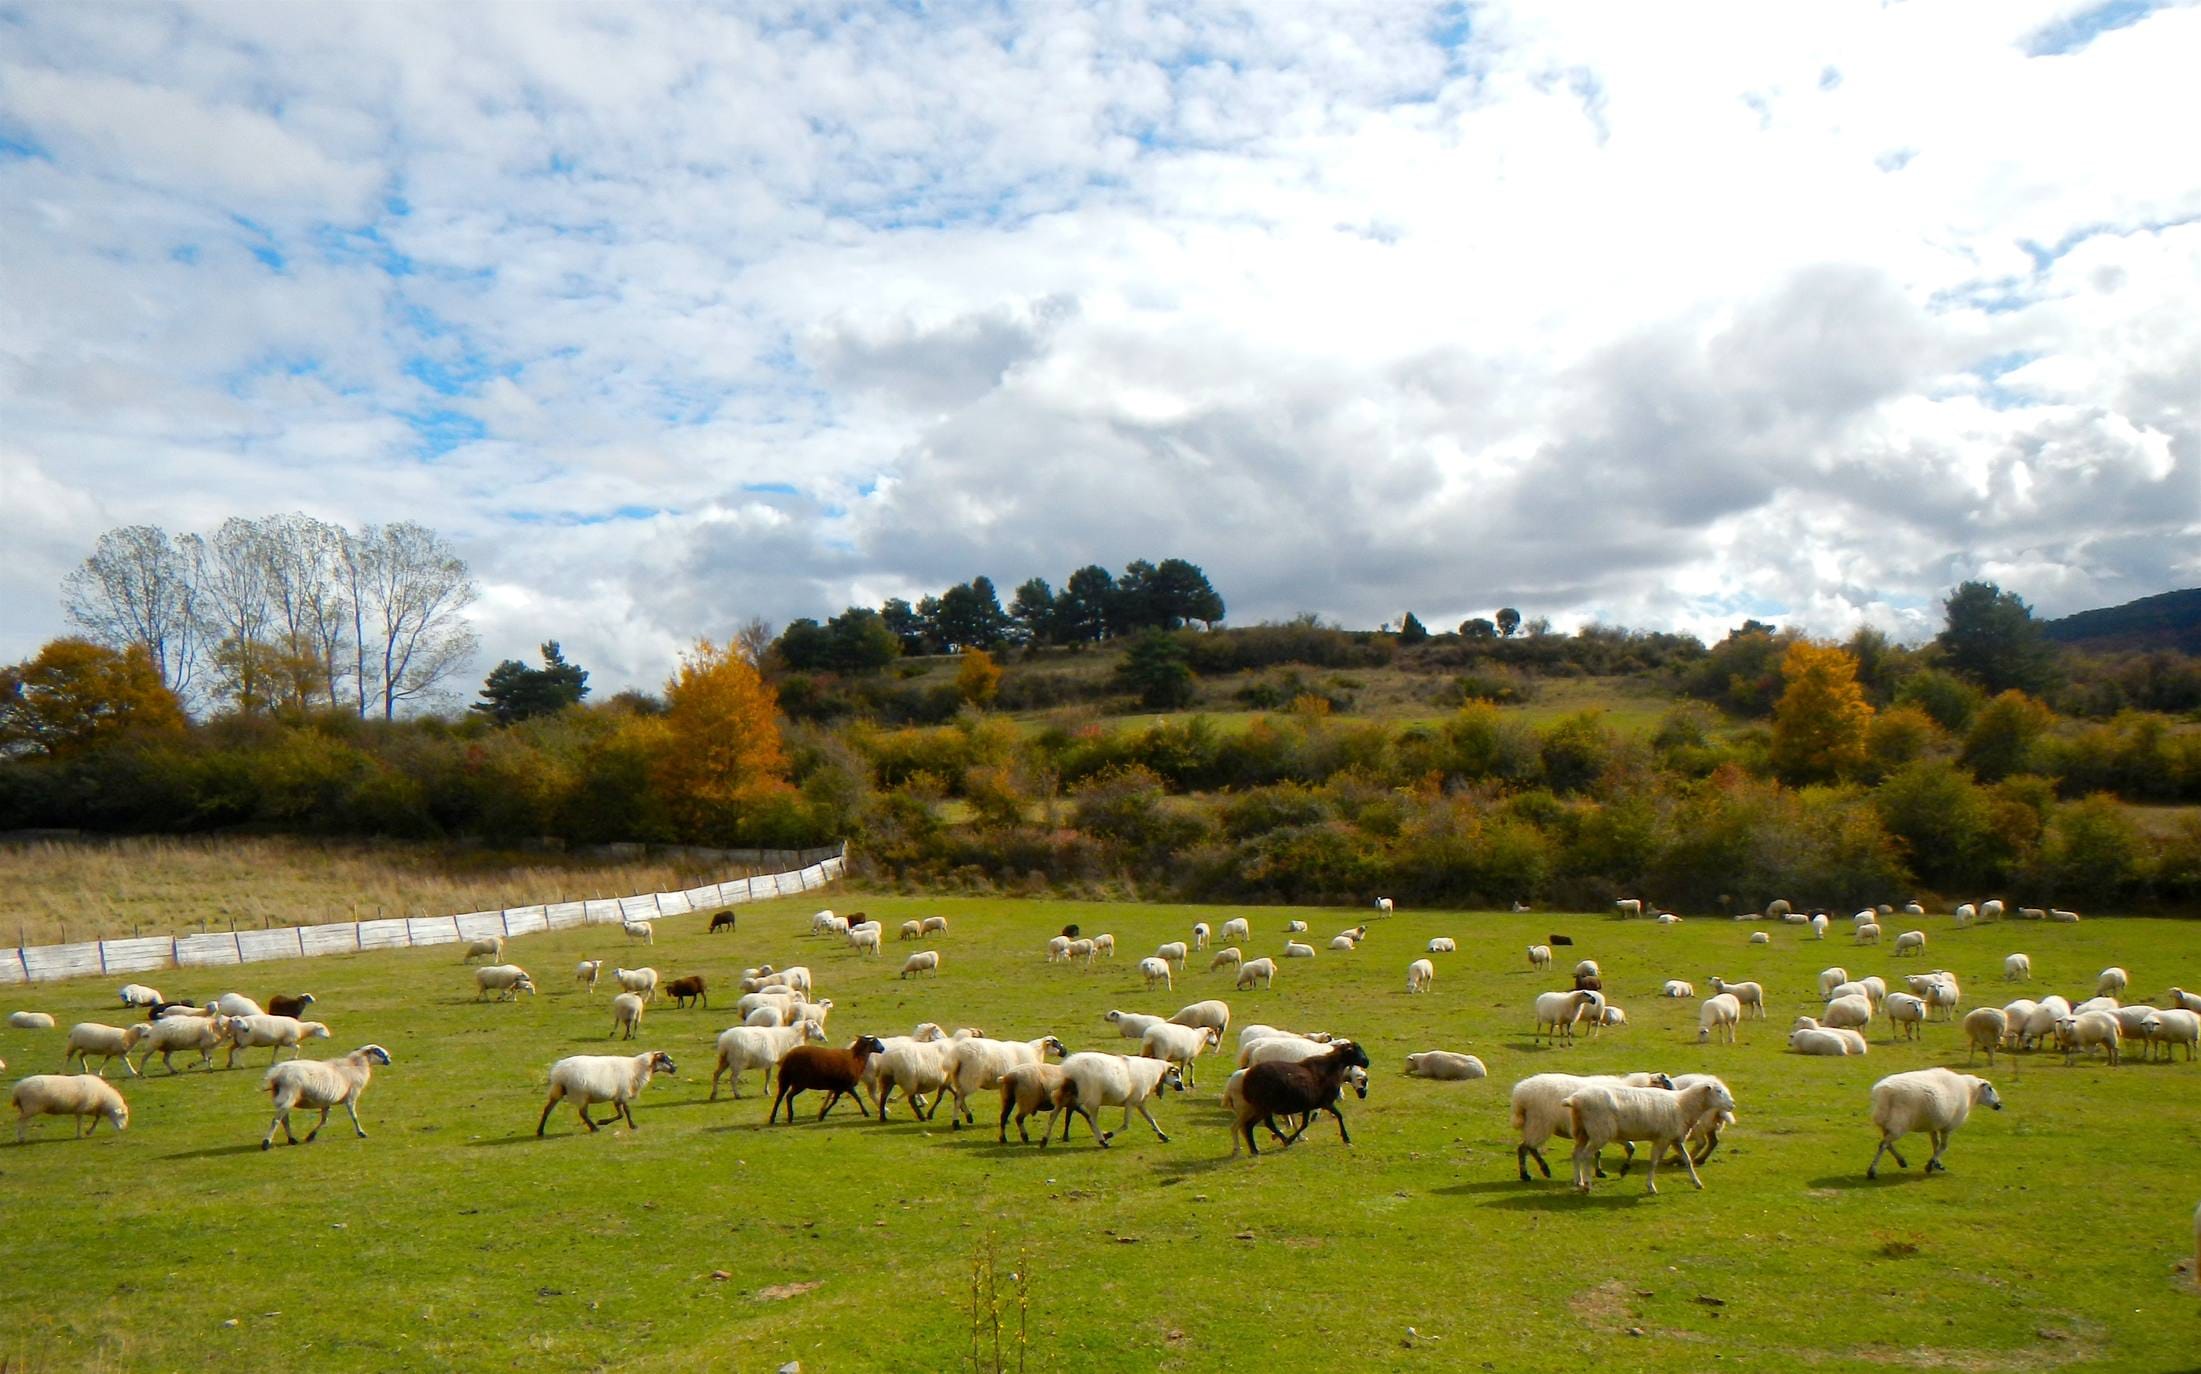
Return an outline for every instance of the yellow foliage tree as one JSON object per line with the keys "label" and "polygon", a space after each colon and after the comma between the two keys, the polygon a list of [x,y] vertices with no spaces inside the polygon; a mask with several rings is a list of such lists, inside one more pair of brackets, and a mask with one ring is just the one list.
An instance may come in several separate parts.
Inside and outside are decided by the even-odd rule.
{"label": "yellow foliage tree", "polygon": [[1869,732],[1874,713],[1856,679],[1857,660],[1842,648],[1799,640],[1789,646],[1781,663],[1785,688],[1775,707],[1771,758],[1776,771],[1790,782],[1814,782],[1831,780],[1857,771],[1866,761]]}
{"label": "yellow foliage tree", "polygon": [[1003,672],[988,653],[981,649],[968,649],[961,655],[961,663],[956,680],[957,691],[968,704],[982,708],[992,703],[997,695]]}
{"label": "yellow foliage tree", "polygon": [[721,647],[706,639],[699,640],[665,687],[665,713],[642,722],[654,736],[652,777],[677,834],[693,843],[728,843],[738,836],[742,811],[763,799],[789,791],[788,764],[778,727],[776,695],[734,644]]}
{"label": "yellow foliage tree", "polygon": [[83,638],[69,637],[49,641],[33,659],[0,669],[0,753],[19,747],[55,755],[96,747],[130,731],[179,729],[185,724],[181,703],[163,681],[146,648],[133,644],[120,651]]}

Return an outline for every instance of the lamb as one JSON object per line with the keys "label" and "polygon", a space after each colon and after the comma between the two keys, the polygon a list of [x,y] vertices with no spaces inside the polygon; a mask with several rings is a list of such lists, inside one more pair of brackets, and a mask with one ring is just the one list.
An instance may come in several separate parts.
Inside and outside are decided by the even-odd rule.
{"label": "lamb", "polygon": [[1627,1024],[1627,1015],[1624,1009],[1611,1003],[1607,1003],[1588,1014],[1594,1027],[1613,1028],[1622,1027]]}
{"label": "lamb", "polygon": [[729,1075],[734,1097],[739,1099],[739,1076],[749,1068],[763,1069],[762,1083],[768,1088],[772,1073],[786,1053],[797,1045],[812,1041],[823,1042],[826,1037],[822,1025],[815,1021],[803,1020],[782,1028],[734,1027],[722,1032],[717,1041],[717,1057],[712,1082],[711,1100],[718,1099],[720,1075]]}
{"label": "lamb", "polygon": [[632,970],[615,967],[613,971],[614,979],[625,992],[637,995],[642,1000],[646,1002],[653,999],[659,987],[660,977],[659,972],[650,966]]}
{"label": "lamb", "polygon": [[303,1040],[307,1038],[325,1039],[330,1037],[329,1027],[323,1023],[272,1015],[231,1018],[228,1029],[230,1048],[224,1067],[235,1067],[237,1053],[246,1049],[264,1047],[271,1048],[271,1065],[279,1056],[280,1048],[287,1046],[293,1049],[293,1061],[301,1056]]}
{"label": "lamb", "polygon": [[1428,953],[1447,953],[1456,952],[1457,948],[1455,940],[1451,937],[1440,936],[1431,938],[1426,948]]}
{"label": "lamb", "polygon": [[642,1023],[646,999],[636,993],[624,992],[613,997],[611,1008],[613,1020],[612,1029],[606,1036],[618,1035],[625,1039],[632,1039]]}
{"label": "lamb", "polygon": [[[1066,1057],[1062,1064],[1063,1081],[1056,1093],[1041,1147],[1048,1145],[1056,1118],[1066,1112],[1086,1117],[1089,1131],[1103,1147],[1108,1147],[1114,1132],[1101,1132],[1093,1115],[1093,1109],[1120,1104],[1125,1109],[1121,1129],[1127,1127],[1132,1111],[1137,1110],[1164,1144],[1169,1139],[1152,1115],[1147,1101],[1168,1084],[1182,1085],[1177,1068],[1167,1060],[1139,1058],[1104,1053],[1082,1052]],[[1072,1119],[1064,1119],[1063,1140],[1068,1141]]]}
{"label": "lamb", "polygon": [[2120,996],[2125,992],[2129,984],[2129,976],[2122,967],[2112,966],[2103,970],[2098,976],[2095,992],[2097,996]]}
{"label": "lamb", "polygon": [[1855,942],[1860,945],[1878,945],[1882,931],[1880,926],[1876,923],[1867,922],[1856,927],[1854,933]]}
{"label": "lamb", "polygon": [[118,994],[122,1005],[131,1007],[140,1006],[153,1007],[165,1000],[158,990],[146,985],[131,983],[120,987]]}
{"label": "lamb", "polygon": [[648,921],[636,921],[622,920],[622,931],[631,940],[639,940],[646,944],[654,945],[654,926]]}
{"label": "lamb", "polygon": [[489,936],[470,941],[465,947],[461,963],[471,962],[474,958],[486,958],[492,963],[501,961],[506,943],[505,936]]}
{"label": "lamb", "polygon": [[1312,945],[1287,940],[1284,947],[1283,958],[1306,958],[1310,959],[1316,957],[1316,951]]}
{"label": "lamb", "polygon": [[1046,948],[1046,962],[1066,962],[1069,958],[1069,953],[1071,942],[1069,937],[1059,936],[1049,938]]}
{"label": "lamb", "polygon": [[53,1029],[56,1023],[53,1016],[48,1013],[18,1010],[9,1014],[6,1022],[9,1027],[15,1029]]}
{"label": "lamb", "polygon": [[1685,980],[1667,980],[1662,985],[1661,996],[1667,998],[1694,998],[1696,994],[1693,984]]}
{"label": "lamb", "polygon": [[1407,1076],[1447,1081],[1461,1081],[1482,1079],[1487,1076],[1486,1066],[1477,1056],[1441,1050],[1431,1050],[1407,1055]]}
{"label": "lamb", "polygon": [[1763,988],[1759,983],[1752,981],[1729,983],[1716,975],[1708,979],[1715,993],[1733,995],[1741,1007],[1754,1013],[1758,1018],[1763,1018],[1765,1013]]}
{"label": "lamb", "polygon": [[[129,1107],[119,1091],[99,1076],[88,1074],[72,1075],[44,1074],[27,1076],[12,1089],[11,1101],[19,1116],[16,1138],[19,1144],[25,1142],[31,1118],[44,1115],[73,1117],[75,1139],[95,1132],[100,1119],[107,1119],[118,1133],[128,1127]],[[88,1130],[85,1123],[87,1117],[91,1118]]]}
{"label": "lamb", "polygon": [[2013,953],[2004,958],[2004,981],[2031,981],[2032,972],[2029,957],[2023,953]]}
{"label": "lamb", "polygon": [[1826,1026],[1837,1028],[1855,1029],[1869,1026],[1874,1015],[1874,1009],[1870,999],[1860,993],[1834,997],[1826,1006],[1823,1019]]}
{"label": "lamb", "polygon": [[2009,1018],[2003,1010],[1989,1007],[1975,1008],[1965,1016],[1962,1026],[1969,1048],[1967,1063],[1973,1062],[1979,1050],[1984,1048],[1987,1052],[1989,1065],[1993,1066],[1995,1051],[2001,1047],[2009,1032]]}
{"label": "lamb", "polygon": [[1983,1104],[1999,1112],[2003,1105],[1990,1081],[1944,1068],[1932,1068],[1895,1074],[1878,1081],[1871,1090],[1872,1118],[1882,1135],[1866,1177],[1875,1178],[1882,1153],[1892,1155],[1900,1169],[1909,1167],[1894,1145],[1902,1136],[1921,1129],[1927,1131],[1934,1148],[1925,1172],[1946,1171],[1941,1159],[1954,1132],[1964,1124],[1974,1106]]}
{"label": "lamb", "polygon": [[1187,1005],[1169,1018],[1171,1024],[1196,1027],[1205,1026],[1214,1028],[1219,1035],[1228,1033],[1231,1019],[1231,1010],[1226,1002],[1210,999]]}
{"label": "lamb", "polygon": [[2147,1013],[2142,1022],[2142,1038],[2145,1045],[2144,1057],[2152,1058],[2154,1045],[2161,1044],[2166,1063],[2172,1060],[2175,1046],[2183,1045],[2187,1050],[2187,1061],[2192,1062],[2201,1043],[2201,1013],[2180,1009],[2166,1009]]}
{"label": "lamb", "polygon": [[856,1089],[872,1057],[883,1052],[886,1046],[876,1036],[860,1035],[845,1049],[832,1049],[821,1046],[797,1045],[786,1052],[779,1065],[780,1085],[767,1124],[776,1120],[783,1102],[786,1106],[788,1124],[793,1124],[795,1099],[805,1090],[824,1090],[828,1095],[817,1117],[820,1121],[843,1096],[853,1097],[861,1115],[870,1115]]}
{"label": "lamb", "polygon": [[924,950],[908,957],[902,966],[898,976],[905,979],[916,973],[929,972],[937,973],[940,967],[940,955],[938,950]]}
{"label": "lamb", "polygon": [[1407,990],[1409,994],[1425,993],[1433,985],[1435,973],[1433,963],[1425,958],[1412,961],[1407,971]]}
{"label": "lamb", "polygon": [[677,1008],[684,1008],[692,1001],[707,1009],[707,983],[704,975],[687,975],[664,984],[663,993],[673,998]]}
{"label": "lamb", "polygon": [[[587,1113],[588,1106],[601,1101],[614,1107],[612,1122],[624,1116],[630,1130],[638,1130],[638,1124],[632,1116],[631,1103],[647,1086],[656,1073],[676,1073],[675,1063],[664,1051],[649,1051],[630,1056],[572,1056],[558,1060],[550,1070],[549,1093],[535,1132],[539,1138],[544,1135],[549,1114],[561,1100],[572,1100],[582,1123],[591,1134],[601,1128]],[[633,994],[621,994],[621,998],[632,998],[637,1018],[640,1014],[641,999]]]}
{"label": "lamb", "polygon": [[[948,1063],[946,1086],[955,1099],[951,1111],[951,1127],[959,1129],[965,1121],[976,1122],[967,1102],[971,1094],[999,1084],[1003,1075],[1013,1069],[1044,1064],[1049,1053],[1061,1058],[1069,1052],[1056,1036],[1049,1035],[1028,1041],[1005,1041],[979,1037],[945,1041]],[[1006,1112],[1001,1133],[1005,1144]]]}
{"label": "lamb", "polygon": [[1886,1000],[1884,1008],[1894,1034],[1892,1038],[1918,1039],[1921,1025],[1926,1018],[1927,1005],[1924,999],[1908,993],[1893,993]]}
{"label": "lamb", "polygon": [[1656,1194],[1656,1172],[1662,1156],[1672,1146],[1699,1190],[1704,1185],[1683,1143],[1691,1136],[1714,1126],[1721,1114],[1734,1111],[1736,1103],[1724,1085],[1710,1080],[1668,1090],[1595,1084],[1581,1088],[1563,1100],[1574,1140],[1575,1188],[1586,1195],[1591,1189],[1597,1157],[1603,1146],[1616,1140],[1649,1141],[1652,1147],[1646,1190]]}
{"label": "lamb", "polygon": [[[1828,1026],[1809,1016],[1799,1016],[1792,1026],[1791,1046],[1795,1046],[1794,1032],[1809,1031],[1818,1033],[1839,1042],[1844,1047],[1838,1052],[1846,1055],[1863,1056],[1869,1053],[1869,1046],[1864,1036],[1858,1031],[1843,1027]],[[1803,1049],[1803,1053],[1831,1053],[1820,1049]]]}
{"label": "lamb", "polygon": [[300,1019],[305,1008],[317,1000],[314,994],[303,993],[292,995],[282,994],[272,995],[267,1004],[269,1015]]}
{"label": "lamb", "polygon": [[1732,994],[1720,993],[1700,1003],[1700,1026],[1697,1039],[1701,1043],[1708,1043],[1717,1029],[1728,1044],[1735,1043],[1737,1026],[1741,1017],[1740,1004]]}
{"label": "lamb", "polygon": [[1201,1054],[1220,1047],[1221,1035],[1213,1026],[1191,1027],[1165,1023],[1148,1028],[1141,1038],[1140,1052],[1143,1057],[1164,1060],[1179,1066],[1182,1087],[1194,1086],[1194,1060]]}
{"label": "lamb", "polygon": [[1227,919],[1222,925],[1218,933],[1218,939],[1225,942],[1234,939],[1246,940],[1250,938],[1250,924],[1247,918],[1240,917]]}
{"label": "lamb", "polygon": [[[1339,1125],[1342,1144],[1351,1143],[1337,1100],[1349,1073],[1370,1066],[1365,1052],[1353,1041],[1337,1041],[1325,1055],[1297,1063],[1262,1063],[1249,1068],[1237,1088],[1239,1102],[1234,1111],[1234,1128],[1252,1154],[1259,1155],[1252,1126],[1259,1121],[1288,1148],[1302,1136],[1317,1112],[1328,1111]],[[1304,1119],[1289,1137],[1283,1136],[1276,1123],[1278,1114],[1301,1114]]]}
{"label": "lamb", "polygon": [[1236,969],[1242,964],[1242,952],[1236,945],[1217,950],[1211,959],[1210,971],[1226,967]]}
{"label": "lamb", "polygon": [[1531,969],[1538,971],[1546,971],[1551,967],[1553,960],[1552,950],[1546,945],[1533,945],[1527,948],[1527,956]]}
{"label": "lamb", "polygon": [[1535,1002],[1536,1025],[1531,1039],[1541,1034],[1548,1040],[1563,1036],[1571,1042],[1575,1025],[1582,1017],[1586,1009],[1603,1005],[1601,993],[1585,990],[1539,994]]}
{"label": "lamb", "polygon": [[2091,1011],[2061,1018],[2057,1023],[2057,1032],[2067,1067],[2077,1053],[2099,1047],[2106,1049],[2109,1064],[2114,1067],[2121,1063],[2122,1028],[2113,1014],[2101,1011]]}
{"label": "lamb", "polygon": [[[1659,1073],[1637,1073],[1624,1076],[1582,1076],[1544,1072],[1516,1082],[1510,1092],[1510,1121],[1519,1138],[1516,1153],[1520,1180],[1531,1181],[1526,1163],[1533,1158],[1548,1180],[1552,1175],[1540,1149],[1553,1135],[1572,1140],[1570,1117],[1563,1105],[1565,1099],[1583,1087],[1599,1083],[1671,1089],[1673,1080]],[[1623,1146],[1632,1160],[1633,1143],[1622,1141]]]}
{"label": "lamb", "polygon": [[1206,922],[1195,922],[1191,929],[1192,937],[1192,949],[1197,950],[1204,950],[1209,947],[1212,931]]}
{"label": "lamb", "polygon": [[1242,963],[1234,986],[1240,990],[1246,990],[1258,985],[1264,988],[1272,987],[1276,969],[1275,961],[1264,957]]}
{"label": "lamb", "polygon": [[196,1049],[201,1053],[201,1067],[211,1068],[213,1051],[228,1034],[229,1020],[226,1016],[217,1015],[212,1017],[182,1018],[150,1023],[149,1033],[141,1036],[140,1043],[145,1047],[137,1066],[140,1073],[154,1054],[158,1053],[171,1074],[178,1072],[170,1058],[174,1051]]}
{"label": "lamb", "polygon": [[299,1144],[290,1126],[290,1114],[296,1107],[319,1108],[321,1116],[304,1141],[311,1144],[327,1121],[331,1108],[343,1105],[354,1127],[356,1138],[367,1138],[356,1111],[356,1103],[370,1082],[374,1066],[391,1064],[391,1056],[382,1046],[370,1043],[340,1058],[326,1061],[294,1060],[272,1066],[263,1079],[263,1087],[270,1092],[275,1113],[260,1148],[270,1149],[276,1125],[281,1125],[289,1145]]}
{"label": "lamb", "polygon": [[536,990],[527,972],[517,965],[492,965],[479,968],[474,972],[477,989],[476,1001],[481,1000],[494,990],[500,994],[495,1001],[516,1001],[519,993],[524,992],[533,995]]}
{"label": "lamb", "polygon": [[79,1061],[83,1070],[89,1071],[89,1055],[96,1053],[102,1055],[102,1063],[96,1076],[103,1079],[107,1065],[115,1057],[121,1057],[133,1077],[139,1072],[130,1062],[129,1053],[141,1038],[152,1033],[151,1024],[136,1024],[123,1028],[88,1022],[74,1025],[68,1034],[62,1072],[67,1073],[73,1059]]}
{"label": "lamb", "polygon": [[1171,965],[1166,959],[1155,957],[1146,957],[1139,961],[1138,970],[1144,981],[1144,986],[1150,989],[1158,983],[1173,991],[1173,979]]}
{"label": "lamb", "polygon": [[[1093,957],[1113,958],[1116,948],[1116,940],[1112,933],[1105,932],[1092,937]],[[1176,948],[1183,949],[1180,943]]]}
{"label": "lamb", "polygon": [[1025,1121],[1043,1108],[1049,1108],[1066,1080],[1060,1064],[1035,1063],[1016,1066],[1002,1072],[998,1084],[1002,1103],[997,1140],[1006,1144],[1006,1127],[1013,1111],[1022,1142],[1030,1143]]}
{"label": "lamb", "polygon": [[1104,1014],[1103,1019],[1116,1026],[1120,1035],[1129,1039],[1140,1039],[1151,1026],[1166,1023],[1170,1019],[1157,1015],[1112,1010]]}
{"label": "lamb", "polygon": [[913,941],[919,939],[922,933],[922,923],[914,918],[902,923],[899,929],[898,939],[905,941]]}

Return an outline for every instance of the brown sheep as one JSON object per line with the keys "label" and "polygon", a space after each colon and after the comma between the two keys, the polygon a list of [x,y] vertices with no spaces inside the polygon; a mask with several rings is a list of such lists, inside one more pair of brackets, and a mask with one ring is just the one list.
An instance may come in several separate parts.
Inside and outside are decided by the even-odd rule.
{"label": "brown sheep", "polygon": [[270,997],[267,1003],[267,1014],[302,1019],[305,1006],[317,1000],[311,992],[296,995],[278,994]]}
{"label": "brown sheep", "polygon": [[[1350,1068],[1368,1068],[1367,1056],[1354,1041],[1340,1041],[1325,1054],[1297,1062],[1271,1060],[1250,1067],[1240,1085],[1241,1101],[1235,1124],[1251,1153],[1259,1154],[1252,1134],[1255,1122],[1261,1122],[1288,1147],[1296,1141],[1312,1121],[1314,1113],[1326,1110],[1338,1121],[1342,1142],[1351,1144],[1337,1101]],[[1302,1113],[1307,1117],[1288,1138],[1277,1128],[1276,1115]]]}
{"label": "brown sheep", "polygon": [[737,930],[736,914],[730,910],[723,910],[714,914],[710,921],[707,933],[714,934],[722,930]]}
{"label": "brown sheep", "polygon": [[788,1051],[779,1064],[780,1084],[767,1124],[777,1119],[781,1103],[787,1104],[787,1124],[793,1124],[794,1098],[805,1090],[820,1089],[829,1094],[817,1117],[821,1121],[843,1095],[853,1098],[863,1116],[871,1116],[856,1089],[869,1058],[884,1051],[884,1043],[874,1036],[860,1035],[846,1050],[799,1044]]}
{"label": "brown sheep", "polygon": [[672,980],[663,986],[662,992],[676,1000],[676,1006],[685,1007],[690,999],[700,1002],[703,1007],[708,1007],[705,978],[701,975],[690,975]]}

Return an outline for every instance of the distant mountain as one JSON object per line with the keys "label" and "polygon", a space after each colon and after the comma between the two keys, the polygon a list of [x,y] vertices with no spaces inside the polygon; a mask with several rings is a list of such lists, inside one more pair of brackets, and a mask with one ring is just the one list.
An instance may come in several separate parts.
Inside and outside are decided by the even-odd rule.
{"label": "distant mountain", "polygon": [[2169,650],[2201,655],[2201,587],[2148,596],[2119,606],[2090,610],[2042,623],[2043,632],[2052,640],[2089,650]]}

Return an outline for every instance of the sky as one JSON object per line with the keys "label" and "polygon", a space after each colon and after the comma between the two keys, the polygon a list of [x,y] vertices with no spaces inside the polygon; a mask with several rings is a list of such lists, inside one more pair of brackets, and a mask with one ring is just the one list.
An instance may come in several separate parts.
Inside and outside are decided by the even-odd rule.
{"label": "sky", "polygon": [[694,637],[931,592],[984,573],[1007,593],[1026,578],[1180,556],[1204,567],[1241,625],[1308,611],[1356,628],[1415,614],[1434,629],[1510,604],[1531,617],[1719,634],[1748,616],[1838,637],[1865,623],[1919,639],[1956,582],[1992,579],[2052,616],[2201,582],[2201,6],[2136,3],[1475,4],[1332,0],[1226,3],[448,4],[39,4],[0,6],[0,662],[67,631],[58,585],[109,527],[209,531],[226,516],[300,511],[347,526],[417,519],[449,538],[480,580],[481,670],[554,637],[602,689],[659,685]]}

